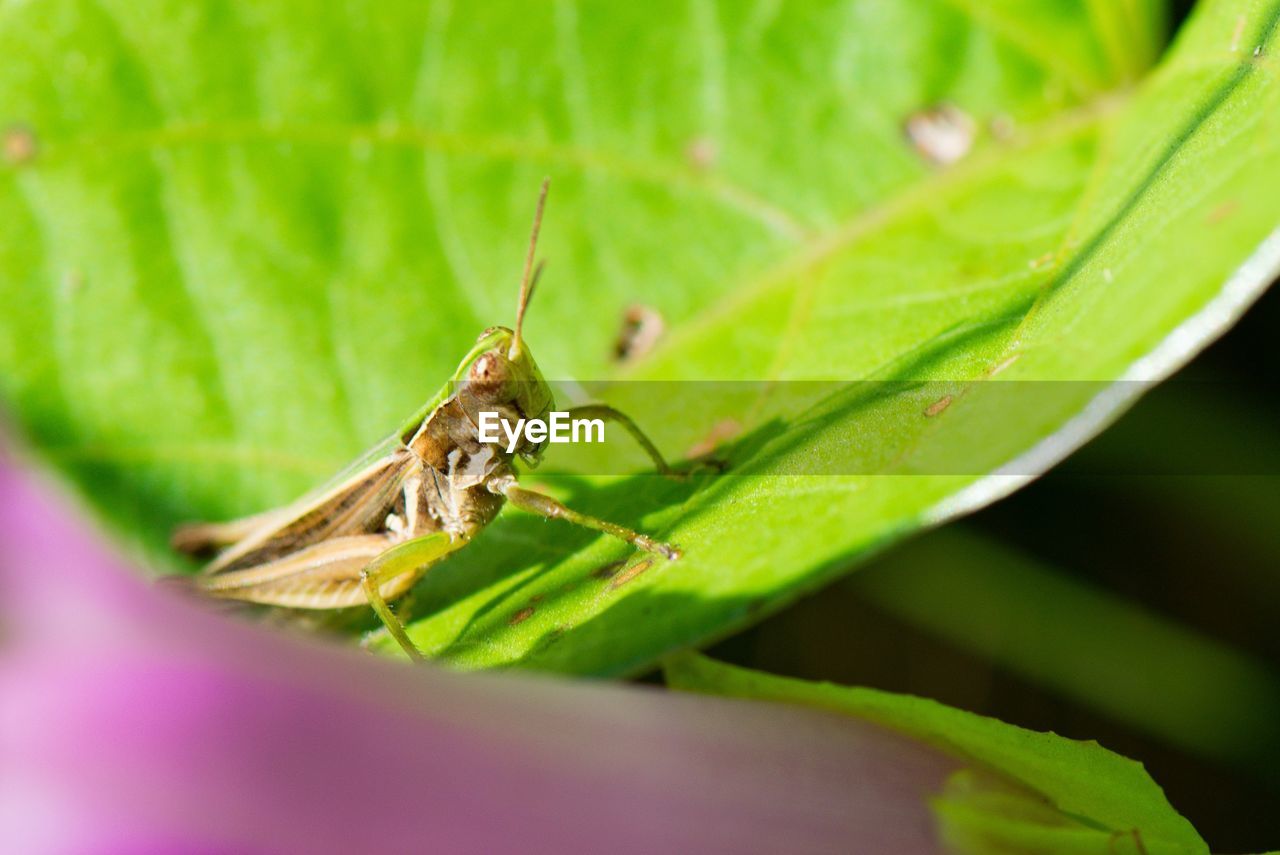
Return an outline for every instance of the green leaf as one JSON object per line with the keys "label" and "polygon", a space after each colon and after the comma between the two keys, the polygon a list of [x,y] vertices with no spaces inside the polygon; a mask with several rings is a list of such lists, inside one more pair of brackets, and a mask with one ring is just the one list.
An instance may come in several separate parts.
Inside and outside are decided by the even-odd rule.
{"label": "green leaf", "polygon": [[1186,855],[1191,852],[1205,852],[1205,845],[1185,845],[1143,833],[1139,828],[1109,830],[1068,816],[1048,805],[1040,796],[988,780],[985,775],[960,773],[953,776],[943,794],[933,800],[932,805],[938,826],[937,835],[947,851],[967,855],[1036,855],[1041,852],[1056,855]]}
{"label": "green leaf", "polygon": [[[1074,741],[1051,733],[1039,733],[913,696],[777,677],[730,666],[691,653],[669,657],[665,669],[668,685],[683,690],[814,706],[881,724],[974,762],[979,770],[994,771],[1041,796],[1060,813],[1057,829],[1026,809],[1034,802],[1016,790],[1004,792],[988,783],[960,780],[942,796],[937,809],[953,834],[967,833],[968,851],[991,851],[972,844],[976,838],[998,835],[1025,847],[999,851],[1106,852],[1132,834],[1150,851],[1208,852],[1207,847],[1190,824],[1170,806],[1163,793],[1139,763],[1114,754],[1093,742]],[[1072,846],[1056,845],[1050,850],[1032,848],[1032,841],[1056,841],[1058,834],[1076,842]]]}
{"label": "green leaf", "polygon": [[[610,395],[677,455],[725,424],[737,424],[730,474],[679,484],[637,477],[546,478],[543,484],[579,509],[651,532],[685,548],[681,562],[646,566],[608,539],[510,512],[417,587],[411,635],[428,651],[463,667],[510,665],[605,675],[641,670],[665,652],[726,634],[845,571],[872,548],[995,499],[1066,454],[1130,403],[1143,381],[1163,377],[1237,317],[1276,268],[1277,137],[1268,123],[1280,97],[1267,63],[1280,3],[1206,1],[1156,70],[1142,77],[1163,28],[1159,3],[940,2],[784,4],[422,3],[338,4],[51,0],[0,9],[0,216],[0,396],[24,431],[118,529],[172,568],[164,542],[176,521],[252,512],[292,498],[380,438],[435,391],[481,328],[509,321],[537,182],[550,173],[553,188],[542,248],[551,263],[526,329],[545,374],[556,379],[831,381],[827,386],[745,385],[745,394],[688,407],[637,381]],[[970,117],[974,150],[954,164],[938,167],[904,136],[903,124],[944,103]],[[657,309],[669,331],[651,353],[619,367],[610,356],[625,306],[639,302]],[[584,446],[548,461],[563,471],[592,458]]]}

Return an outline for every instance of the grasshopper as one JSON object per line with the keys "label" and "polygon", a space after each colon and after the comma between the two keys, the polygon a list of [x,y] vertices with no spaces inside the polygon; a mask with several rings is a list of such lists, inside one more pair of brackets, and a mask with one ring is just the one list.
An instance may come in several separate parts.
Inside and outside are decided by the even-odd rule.
{"label": "grasshopper", "polygon": [[[681,555],[677,548],[625,527],[572,510],[548,495],[519,487],[514,462],[517,457],[532,468],[539,463],[547,443],[521,438],[514,448],[479,442],[477,422],[479,412],[493,412],[513,424],[520,418],[545,418],[554,408],[553,396],[522,336],[523,319],[543,267],[534,263],[548,185],[543,181],[520,286],[514,330],[499,326],[485,329],[443,388],[393,433],[324,486],[286,506],[230,522],[187,524],[174,531],[173,547],[190,553],[223,548],[197,578],[197,587],[212,597],[301,609],[334,609],[369,604],[405,652],[416,661],[423,658],[388,604],[413,587],[431,567],[462,548],[495,519],[505,502],[547,518],[560,519],[608,534],[673,561]],[[616,422],[635,439],[665,476],[679,477],[630,417],[608,406],[597,404],[569,409],[569,415]]]}

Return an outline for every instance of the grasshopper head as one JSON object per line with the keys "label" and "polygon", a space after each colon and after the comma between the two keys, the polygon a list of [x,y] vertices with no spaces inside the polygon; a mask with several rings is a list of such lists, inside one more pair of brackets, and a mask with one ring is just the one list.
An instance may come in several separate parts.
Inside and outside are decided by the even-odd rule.
{"label": "grasshopper head", "polygon": [[[482,333],[455,376],[455,381],[466,388],[467,393],[466,408],[475,412],[494,411],[509,419],[546,419],[555,406],[552,390],[543,377],[527,346],[512,353],[518,335],[507,327],[490,327]],[[545,443],[535,444],[524,443],[517,452],[529,465],[535,465],[540,461]]]}

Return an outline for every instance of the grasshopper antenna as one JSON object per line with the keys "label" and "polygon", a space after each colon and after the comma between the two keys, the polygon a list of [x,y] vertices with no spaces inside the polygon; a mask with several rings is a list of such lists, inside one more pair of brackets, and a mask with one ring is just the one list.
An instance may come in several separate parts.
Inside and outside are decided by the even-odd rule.
{"label": "grasshopper antenna", "polygon": [[550,179],[544,177],[536,209],[529,246],[524,267],[516,316],[514,336],[507,357],[513,360],[518,358],[522,349],[522,329],[525,312],[543,268],[543,263],[539,263],[535,269],[534,260]]}

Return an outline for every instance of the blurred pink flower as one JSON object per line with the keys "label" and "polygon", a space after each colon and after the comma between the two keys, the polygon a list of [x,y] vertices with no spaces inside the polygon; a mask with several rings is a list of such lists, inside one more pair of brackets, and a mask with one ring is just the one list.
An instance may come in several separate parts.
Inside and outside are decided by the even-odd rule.
{"label": "blurred pink flower", "polygon": [[7,852],[626,852],[934,852],[934,827],[927,801],[959,763],[930,749],[868,724],[799,708],[517,674],[465,675],[386,661],[352,650],[290,637],[217,615],[149,584],[103,544],[53,490],[0,458],[0,851]]}

